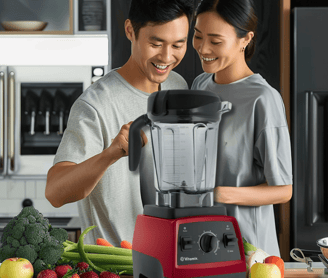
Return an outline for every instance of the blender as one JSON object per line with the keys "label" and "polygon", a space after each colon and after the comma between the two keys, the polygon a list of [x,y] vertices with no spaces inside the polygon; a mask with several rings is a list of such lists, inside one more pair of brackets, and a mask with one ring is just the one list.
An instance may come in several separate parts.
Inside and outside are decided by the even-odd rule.
{"label": "blender", "polygon": [[221,101],[217,94],[212,92],[199,90],[166,90],[152,93],[148,99],[147,113],[139,117],[131,124],[129,132],[129,169],[133,171],[137,170],[140,160],[142,144],[140,132],[143,127],[149,126],[150,130],[155,172],[156,204],[144,206],[143,214],[137,216],[132,243],[132,250],[134,278],[176,278],[197,277],[244,278],[246,274],[246,264],[241,234],[236,218],[227,215],[225,207],[219,204],[214,204],[214,190],[216,177],[217,157],[217,149],[220,123],[222,114],[231,110],[231,102]]}

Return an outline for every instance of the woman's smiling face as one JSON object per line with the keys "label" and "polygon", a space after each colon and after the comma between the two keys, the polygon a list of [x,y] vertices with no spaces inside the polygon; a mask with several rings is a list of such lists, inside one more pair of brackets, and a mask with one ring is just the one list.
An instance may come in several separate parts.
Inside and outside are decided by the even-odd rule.
{"label": "woman's smiling face", "polygon": [[215,12],[204,12],[197,16],[195,27],[195,32],[193,38],[193,47],[198,52],[202,65],[204,71],[208,73],[214,73],[226,70],[231,70],[240,62],[245,60],[244,52],[242,50],[247,44],[246,38],[238,38],[234,27],[226,22],[220,15]]}

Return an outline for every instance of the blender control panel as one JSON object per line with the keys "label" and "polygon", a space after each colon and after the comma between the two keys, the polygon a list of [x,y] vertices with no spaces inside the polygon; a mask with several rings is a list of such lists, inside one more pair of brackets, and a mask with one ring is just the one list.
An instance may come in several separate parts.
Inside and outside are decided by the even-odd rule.
{"label": "blender control panel", "polygon": [[205,222],[197,222],[181,224],[179,225],[178,238],[177,265],[181,265],[208,263],[241,260],[238,242],[232,222],[208,221]]}

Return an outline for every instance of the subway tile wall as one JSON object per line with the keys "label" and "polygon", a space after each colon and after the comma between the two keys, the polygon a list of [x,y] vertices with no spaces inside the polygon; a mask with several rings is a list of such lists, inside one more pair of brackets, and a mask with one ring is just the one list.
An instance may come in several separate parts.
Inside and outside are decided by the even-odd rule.
{"label": "subway tile wall", "polygon": [[50,203],[45,197],[46,180],[21,180],[5,179],[0,181],[0,217],[13,217],[17,215],[23,208],[22,204],[23,200],[27,198],[32,200],[34,207],[40,211],[45,217],[78,217],[77,203],[70,203],[58,208],[53,207]]}

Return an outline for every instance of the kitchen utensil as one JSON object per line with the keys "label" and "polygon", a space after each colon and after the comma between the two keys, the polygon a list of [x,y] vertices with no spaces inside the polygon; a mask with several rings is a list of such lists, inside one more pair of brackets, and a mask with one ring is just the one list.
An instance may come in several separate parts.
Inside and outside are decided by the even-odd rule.
{"label": "kitchen utensil", "polygon": [[[317,245],[320,247],[320,251],[314,250],[308,250],[296,248],[292,249],[290,252],[291,257],[296,261],[305,262],[305,263],[310,266],[307,268],[309,272],[312,272],[312,259],[309,257],[318,257],[322,263],[323,263],[326,268],[324,271],[325,274],[328,274],[328,237],[326,237],[316,241]],[[300,253],[302,257],[299,257],[296,252]]]}
{"label": "kitchen utensil", "polygon": [[62,135],[63,134],[64,118],[64,113],[66,109],[66,104],[67,102],[65,94],[60,90],[57,90],[55,94],[54,101],[54,108],[53,112],[54,114],[58,114],[59,120],[59,130],[57,133],[58,135]]}
{"label": "kitchen utensil", "polygon": [[6,31],[40,31],[44,30],[48,23],[49,22],[35,21],[4,21],[0,23]]}
{"label": "kitchen utensil", "polygon": [[142,144],[140,133],[142,128],[149,125],[150,131],[156,180],[154,185],[156,189],[156,205],[144,205],[144,214],[137,217],[132,244],[133,251],[134,277],[150,278],[155,277],[159,278],[206,277],[246,277],[246,263],[241,235],[237,221],[234,217],[227,216],[225,207],[218,205],[214,205],[214,194],[219,126],[222,114],[231,110],[231,103],[223,101],[214,92],[190,90],[170,90],[152,93],[148,99],[148,112],[135,120],[130,127],[129,134],[129,168],[133,171],[137,169],[140,161]]}
{"label": "kitchen utensil", "polygon": [[25,106],[25,113],[26,115],[30,114],[31,118],[30,133],[30,135],[34,135],[35,133],[35,121],[37,110],[38,102],[38,98],[37,96],[33,91],[29,90],[26,95]]}
{"label": "kitchen utensil", "polygon": [[40,110],[39,113],[45,117],[45,129],[44,133],[45,135],[49,135],[50,133],[50,112],[52,109],[52,102],[53,102],[51,94],[46,90],[43,90],[41,94],[40,101],[40,107],[39,105]]}

